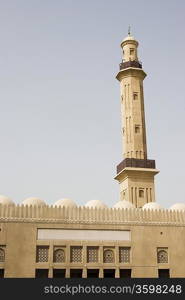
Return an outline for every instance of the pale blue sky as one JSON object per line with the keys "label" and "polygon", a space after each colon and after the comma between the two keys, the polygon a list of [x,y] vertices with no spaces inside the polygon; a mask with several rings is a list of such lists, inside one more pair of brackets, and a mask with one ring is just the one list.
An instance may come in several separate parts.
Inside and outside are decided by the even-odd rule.
{"label": "pale blue sky", "polygon": [[71,198],[81,205],[92,199],[99,199],[111,206],[119,199],[119,187],[114,178],[117,164],[122,160],[121,149],[120,93],[119,84],[115,78],[121,58],[120,42],[126,36],[129,23],[132,33],[139,42],[139,57],[143,64],[143,68],[148,75],[144,83],[148,149],[149,159],[156,159],[157,167],[161,172],[156,178],[156,199],[162,206],[167,207],[176,202],[185,202],[184,188],[185,150],[184,132],[185,128],[185,55],[185,1],[164,1],[85,0],[44,0],[18,1],[0,0],[0,141],[0,193],[9,196],[18,203],[30,196],[37,196],[51,204],[59,198],[67,197]]}

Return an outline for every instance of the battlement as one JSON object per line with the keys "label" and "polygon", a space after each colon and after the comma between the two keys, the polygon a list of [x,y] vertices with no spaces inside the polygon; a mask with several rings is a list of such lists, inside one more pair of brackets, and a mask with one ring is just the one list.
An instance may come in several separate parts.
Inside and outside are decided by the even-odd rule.
{"label": "battlement", "polygon": [[82,206],[70,208],[71,207],[60,207],[45,205],[47,206],[35,206],[13,205],[12,206],[6,205],[0,205],[0,222],[27,222],[44,223],[42,222],[50,223],[89,224],[118,224],[122,225],[126,224],[143,225],[147,224],[150,225],[170,225],[185,226],[185,211],[174,211],[166,209],[154,210],[148,210],[137,208],[126,209],[106,208],[102,208],[100,209],[96,208],[82,207]]}

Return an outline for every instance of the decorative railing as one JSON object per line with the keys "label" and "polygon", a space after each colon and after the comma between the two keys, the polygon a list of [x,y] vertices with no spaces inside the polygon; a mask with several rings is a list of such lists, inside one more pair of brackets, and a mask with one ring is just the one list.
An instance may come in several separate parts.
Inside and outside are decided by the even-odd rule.
{"label": "decorative railing", "polygon": [[141,159],[131,158],[127,158],[123,160],[117,167],[117,174],[121,172],[124,168],[128,167],[141,168],[150,168],[155,169],[156,165],[155,164],[155,160]]}
{"label": "decorative railing", "polygon": [[120,70],[121,70],[131,67],[138,68],[142,68],[142,63],[139,61],[125,61],[127,62],[123,62],[119,64],[119,66]]}

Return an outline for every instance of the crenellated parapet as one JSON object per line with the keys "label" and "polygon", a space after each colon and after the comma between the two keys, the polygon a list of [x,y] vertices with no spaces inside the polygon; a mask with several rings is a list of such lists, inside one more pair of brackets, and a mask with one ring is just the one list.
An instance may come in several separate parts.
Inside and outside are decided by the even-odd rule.
{"label": "crenellated parapet", "polygon": [[185,226],[185,211],[175,210],[161,209],[157,210],[153,209],[125,208],[91,208],[82,206],[76,207],[59,207],[46,205],[44,206],[10,205],[0,205],[0,222],[32,222],[39,223],[43,222],[50,223],[91,224],[118,224],[122,225],[126,224],[143,225],[147,224],[150,225],[170,225]]}

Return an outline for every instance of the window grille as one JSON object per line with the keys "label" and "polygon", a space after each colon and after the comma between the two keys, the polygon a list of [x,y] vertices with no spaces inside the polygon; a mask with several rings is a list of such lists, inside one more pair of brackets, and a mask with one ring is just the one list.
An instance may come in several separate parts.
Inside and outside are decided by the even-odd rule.
{"label": "window grille", "polygon": [[48,262],[49,251],[49,247],[47,246],[38,246],[37,248],[37,252],[36,261],[39,262]]}
{"label": "window grille", "polygon": [[158,250],[157,255],[157,259],[158,263],[168,263],[168,254],[166,250],[162,249],[160,250]]}
{"label": "window grille", "polygon": [[54,258],[55,259],[53,259],[55,263],[61,263],[65,262],[65,251],[62,249],[58,249],[54,250],[54,255],[53,253]]}
{"label": "window grille", "polygon": [[104,263],[113,263],[114,261],[114,254],[113,250],[109,249],[106,250],[105,249],[103,254],[104,258]]}
{"label": "window grille", "polygon": [[72,246],[71,249],[71,262],[82,262],[82,246]]}
{"label": "window grille", "polygon": [[119,250],[119,262],[122,263],[129,263],[130,261],[130,247],[120,247]]}
{"label": "window grille", "polygon": [[0,248],[0,262],[4,262],[5,260],[5,251],[1,246]]}
{"label": "window grille", "polygon": [[98,262],[98,247],[95,247],[91,246],[93,247],[88,247],[87,250],[87,262]]}

